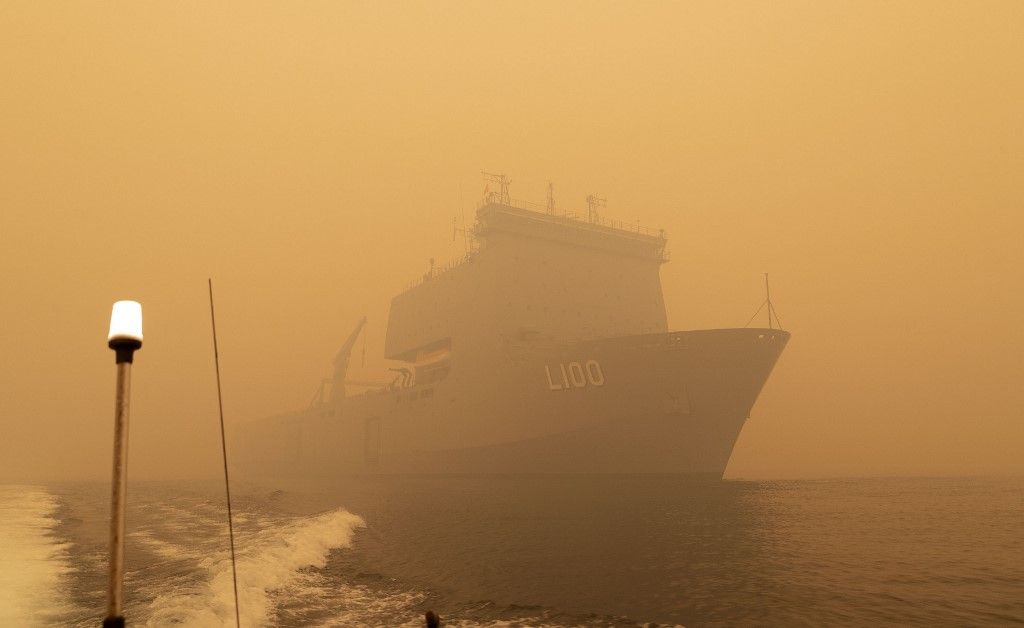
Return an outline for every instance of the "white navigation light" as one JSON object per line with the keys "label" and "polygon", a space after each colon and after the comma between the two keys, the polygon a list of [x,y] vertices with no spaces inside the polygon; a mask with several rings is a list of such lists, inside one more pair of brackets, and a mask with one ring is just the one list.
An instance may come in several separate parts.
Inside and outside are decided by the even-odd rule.
{"label": "white navigation light", "polygon": [[123,300],[113,304],[108,337],[108,343],[112,343],[124,341],[142,343],[143,338],[142,327],[142,313],[141,304],[135,301]]}

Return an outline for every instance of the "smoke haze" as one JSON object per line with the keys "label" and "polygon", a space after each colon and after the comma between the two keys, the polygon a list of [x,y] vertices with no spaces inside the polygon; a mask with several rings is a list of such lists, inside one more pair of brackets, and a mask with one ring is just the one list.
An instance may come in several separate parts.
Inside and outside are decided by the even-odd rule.
{"label": "smoke haze", "polygon": [[248,420],[306,406],[358,317],[368,316],[365,367],[354,353],[352,377],[373,379],[384,374],[383,345],[389,299],[438,261],[464,254],[463,238],[452,238],[452,216],[470,222],[483,188],[481,169],[510,175],[513,197],[543,202],[551,179],[559,207],[583,209],[587,193],[608,197],[608,216],[667,230],[673,260],[660,270],[670,329],[742,327],[763,299],[763,271],[771,273],[773,301],[793,337],[757,403],[732,456],[726,477],[1010,473],[1024,472],[1024,370],[1022,214],[1024,207],[1024,3],[643,3],[518,1],[505,3],[74,4],[11,2],[0,9],[0,169],[0,422],[0,479],[103,479],[109,475],[114,389],[113,353],[104,346],[110,304],[125,297],[143,302],[146,340],[133,371],[130,475],[134,478],[203,477],[219,472],[220,452],[206,279],[214,278],[229,440]]}

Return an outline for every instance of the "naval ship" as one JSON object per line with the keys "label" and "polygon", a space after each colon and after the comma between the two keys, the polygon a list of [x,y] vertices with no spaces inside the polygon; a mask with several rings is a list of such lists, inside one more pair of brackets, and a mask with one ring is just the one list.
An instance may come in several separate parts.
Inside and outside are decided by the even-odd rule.
{"label": "naval ship", "polygon": [[464,258],[430,271],[391,301],[383,356],[394,363],[394,380],[359,391],[347,377],[350,356],[366,319],[361,320],[335,356],[333,373],[307,409],[245,424],[239,431],[235,457],[239,470],[248,475],[304,475],[380,473],[701,473],[721,477],[742,427],[789,338],[787,331],[771,327],[669,331],[659,272],[669,258],[665,233],[604,219],[591,203],[585,215],[555,211],[553,200],[546,206],[511,201],[505,189],[484,196],[470,230],[473,244]]}

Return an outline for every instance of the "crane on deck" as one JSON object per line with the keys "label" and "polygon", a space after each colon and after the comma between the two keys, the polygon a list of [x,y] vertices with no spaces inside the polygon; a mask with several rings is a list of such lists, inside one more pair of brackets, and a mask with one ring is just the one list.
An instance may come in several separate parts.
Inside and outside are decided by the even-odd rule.
{"label": "crane on deck", "polygon": [[337,353],[334,360],[334,372],[331,390],[331,400],[335,401],[345,397],[345,393],[346,375],[348,368],[351,352],[361,332],[368,319],[364,316],[360,318],[355,327]]}

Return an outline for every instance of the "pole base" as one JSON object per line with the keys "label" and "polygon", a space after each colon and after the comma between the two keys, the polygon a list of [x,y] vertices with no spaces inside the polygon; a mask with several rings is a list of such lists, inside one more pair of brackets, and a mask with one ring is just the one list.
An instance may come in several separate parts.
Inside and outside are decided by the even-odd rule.
{"label": "pole base", "polygon": [[102,624],[103,628],[125,628],[125,620],[123,616],[118,616],[114,617],[108,617],[104,619]]}

